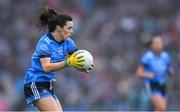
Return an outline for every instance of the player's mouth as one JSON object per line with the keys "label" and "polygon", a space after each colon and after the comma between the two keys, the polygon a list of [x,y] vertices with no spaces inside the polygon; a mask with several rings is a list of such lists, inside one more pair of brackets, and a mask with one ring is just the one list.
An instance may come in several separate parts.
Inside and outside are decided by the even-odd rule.
{"label": "player's mouth", "polygon": [[68,37],[72,36],[72,32],[71,34],[70,32]]}

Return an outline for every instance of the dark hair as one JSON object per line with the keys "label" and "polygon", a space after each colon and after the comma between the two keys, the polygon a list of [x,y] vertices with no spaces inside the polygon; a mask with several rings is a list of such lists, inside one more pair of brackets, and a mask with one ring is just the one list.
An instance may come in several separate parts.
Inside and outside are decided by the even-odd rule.
{"label": "dark hair", "polygon": [[47,8],[44,8],[42,13],[40,15],[39,19],[40,23],[40,27],[42,28],[46,28],[44,27],[48,26],[49,31],[52,32],[55,30],[57,25],[59,25],[63,28],[66,24],[67,21],[71,21],[73,20],[71,16],[64,14],[58,14],[55,10],[48,8],[50,7],[45,7]]}

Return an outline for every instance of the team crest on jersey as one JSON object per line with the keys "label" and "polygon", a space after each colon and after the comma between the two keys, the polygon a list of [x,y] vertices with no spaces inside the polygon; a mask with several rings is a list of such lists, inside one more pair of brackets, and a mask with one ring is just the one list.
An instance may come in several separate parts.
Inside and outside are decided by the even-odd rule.
{"label": "team crest on jersey", "polygon": [[59,47],[57,50],[59,55],[63,55],[63,47]]}

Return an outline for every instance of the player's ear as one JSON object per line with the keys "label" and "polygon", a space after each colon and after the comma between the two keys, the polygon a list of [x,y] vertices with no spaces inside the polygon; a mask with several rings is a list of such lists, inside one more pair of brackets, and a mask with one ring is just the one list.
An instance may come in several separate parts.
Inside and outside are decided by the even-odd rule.
{"label": "player's ear", "polygon": [[59,32],[60,31],[62,30],[62,27],[59,25],[57,25],[56,28]]}

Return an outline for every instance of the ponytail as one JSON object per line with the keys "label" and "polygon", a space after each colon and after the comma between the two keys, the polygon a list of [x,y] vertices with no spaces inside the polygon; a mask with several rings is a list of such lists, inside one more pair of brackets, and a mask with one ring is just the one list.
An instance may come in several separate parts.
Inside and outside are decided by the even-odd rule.
{"label": "ponytail", "polygon": [[57,15],[56,11],[55,11],[52,9],[48,7],[46,7],[46,9],[45,7],[40,15],[39,20],[39,24],[40,28],[45,28],[46,24],[47,26],[48,24],[49,19]]}
{"label": "ponytail", "polygon": [[73,20],[71,16],[64,14],[59,14],[55,11],[54,10],[49,8],[50,7],[46,7],[40,15],[39,20],[40,22],[39,23],[40,27],[45,29],[45,28],[47,25],[50,32],[56,31],[55,30],[57,25],[61,26],[63,28],[66,24],[67,21],[71,21]]}

